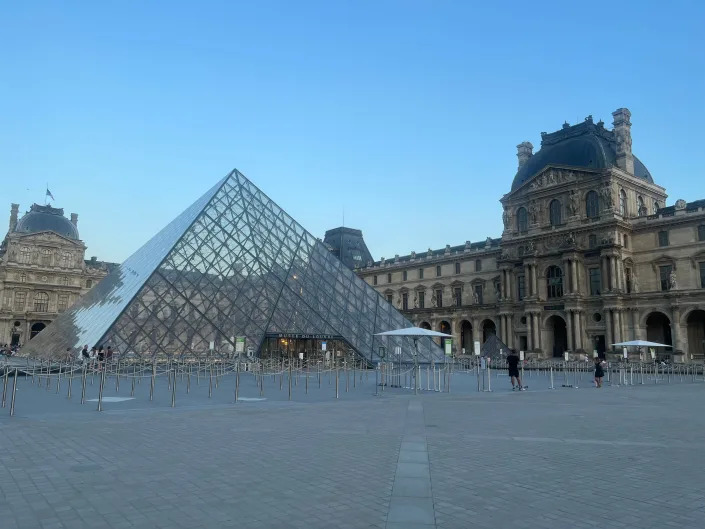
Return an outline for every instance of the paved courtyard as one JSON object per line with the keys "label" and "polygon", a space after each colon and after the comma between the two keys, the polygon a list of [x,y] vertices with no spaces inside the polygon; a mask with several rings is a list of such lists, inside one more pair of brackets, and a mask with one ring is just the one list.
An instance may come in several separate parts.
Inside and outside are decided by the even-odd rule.
{"label": "paved courtyard", "polygon": [[[80,405],[80,380],[75,378],[70,400],[65,379],[57,395],[55,378],[48,390],[29,379],[18,379],[15,416],[10,418],[8,408],[0,409],[0,525],[3,529],[64,528],[394,528],[702,528],[705,515],[705,484],[702,461],[705,418],[701,412],[705,381],[598,388],[549,388],[545,378],[529,378],[530,391],[511,393],[505,376],[492,379],[493,392],[477,393],[473,374],[454,375],[452,393],[424,392],[417,396],[409,391],[388,388],[375,397],[374,377],[357,376],[354,387],[342,374],[336,401],[334,380],[311,378],[307,395],[303,378],[292,383],[293,401],[288,401],[288,380],[267,378],[262,398],[251,377],[243,375],[238,404],[234,404],[233,377],[222,379],[209,400],[206,380],[193,381],[187,397],[184,380],[177,380],[175,409],[165,380],[158,380],[154,400],[150,402],[148,378],[136,386],[134,399],[104,403],[104,412],[96,412],[97,380],[87,386],[87,404]],[[123,380],[117,392],[114,379],[107,382],[105,396],[130,399],[130,381]]]}

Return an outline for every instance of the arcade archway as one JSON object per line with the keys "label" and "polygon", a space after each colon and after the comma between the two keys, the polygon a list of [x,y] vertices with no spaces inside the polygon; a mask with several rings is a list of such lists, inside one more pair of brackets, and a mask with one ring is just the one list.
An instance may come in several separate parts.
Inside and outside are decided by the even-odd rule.
{"label": "arcade archway", "polygon": [[460,324],[461,351],[465,348],[465,354],[472,354],[473,344],[473,330],[472,325],[468,320],[463,320]]}
{"label": "arcade archway", "polygon": [[646,328],[647,340],[650,341],[672,346],[672,340],[670,320],[666,315],[660,312],[651,312],[646,319]]}
{"label": "arcade archway", "polygon": [[545,324],[547,341],[546,344],[546,352],[550,352],[553,357],[562,357],[568,348],[567,330],[565,321],[561,316],[553,315],[547,319]]}
{"label": "arcade archway", "polygon": [[34,338],[34,337],[47,327],[46,326],[43,322],[36,322],[31,326],[30,331],[30,339]]}
{"label": "arcade archway", "polygon": [[483,338],[482,343],[484,344],[491,335],[496,335],[496,327],[495,323],[491,320],[484,320],[482,324],[482,336]]}

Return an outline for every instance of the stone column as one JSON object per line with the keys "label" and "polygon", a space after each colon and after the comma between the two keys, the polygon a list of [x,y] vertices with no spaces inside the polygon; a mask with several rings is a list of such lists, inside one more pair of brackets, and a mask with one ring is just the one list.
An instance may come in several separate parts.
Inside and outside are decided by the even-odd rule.
{"label": "stone column", "polygon": [[567,258],[563,259],[564,281],[564,294],[572,293],[573,289],[572,286],[573,282],[571,266],[571,261]]}
{"label": "stone column", "polygon": [[538,298],[538,287],[537,268],[537,264],[536,266],[535,264],[531,266],[532,272],[532,285],[533,295]]}
{"label": "stone column", "polygon": [[502,300],[505,300],[507,297],[507,271],[506,269],[502,269],[500,278],[501,278],[500,286],[501,292]]}
{"label": "stone column", "polygon": [[600,262],[602,281],[601,280],[602,291],[605,292],[609,291],[609,276],[607,266],[607,257],[602,255]]}
{"label": "stone column", "polygon": [[619,285],[619,290],[626,293],[626,284],[624,274],[624,267],[622,259],[620,257],[616,257],[618,275]]}
{"label": "stone column", "polygon": [[508,300],[512,300],[514,296],[513,295],[513,273],[512,269],[511,269],[507,271],[507,296],[506,296]]}
{"label": "stone column", "polygon": [[618,260],[613,255],[610,259],[611,265],[611,289],[616,292],[619,288],[617,270],[617,265],[616,261]]}
{"label": "stone column", "polygon": [[505,342],[508,347],[514,348],[513,324],[512,319],[512,314],[508,314],[510,315],[506,315],[507,329],[507,342]]}
{"label": "stone column", "polygon": [[631,328],[630,339],[635,340],[639,339],[637,327],[638,327],[638,311],[635,309],[630,309],[631,323]]}
{"label": "stone column", "polygon": [[524,313],[527,320],[526,326],[527,338],[527,349],[531,350],[535,349],[533,341],[533,335],[532,328],[533,330],[532,313]]}
{"label": "stone column", "polygon": [[576,294],[579,290],[578,276],[578,272],[577,259],[573,259],[571,262],[572,278],[573,282],[572,285],[573,287],[572,292]]}
{"label": "stone column", "polygon": [[573,332],[573,326],[572,322],[573,316],[573,312],[569,309],[566,313],[567,318],[566,319],[567,342],[568,350],[570,351],[574,351]]}
{"label": "stone column", "polygon": [[541,314],[537,313],[534,316],[534,332],[533,332],[535,339],[536,348],[542,348],[542,344],[540,324],[539,318]]}
{"label": "stone column", "polygon": [[525,297],[530,297],[531,295],[531,287],[532,289],[531,280],[530,265],[526,264],[524,266],[525,289]]}
{"label": "stone column", "polygon": [[614,325],[613,323],[614,331],[614,343],[618,343],[622,341],[621,325],[621,313],[619,309],[615,309],[613,313],[614,319]]}
{"label": "stone column", "polygon": [[575,345],[575,350],[583,349],[582,330],[582,325],[581,318],[582,316],[580,311],[574,311],[574,323]]}
{"label": "stone column", "polygon": [[606,348],[609,352],[611,349],[611,344],[613,343],[612,326],[612,318],[611,309],[606,309],[604,313],[605,317],[605,325],[606,331],[605,336],[606,344]]}
{"label": "stone column", "polygon": [[671,321],[672,337],[674,353],[676,349],[677,350],[685,350],[681,341],[681,336],[680,315],[680,311],[679,307],[672,307],[672,319]]}

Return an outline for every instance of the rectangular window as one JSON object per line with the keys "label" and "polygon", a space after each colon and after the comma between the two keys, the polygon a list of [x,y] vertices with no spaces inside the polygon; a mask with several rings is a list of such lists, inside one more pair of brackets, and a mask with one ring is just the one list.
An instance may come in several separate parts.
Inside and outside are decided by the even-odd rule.
{"label": "rectangular window", "polygon": [[402,309],[405,311],[409,310],[408,303],[408,293],[403,293],[402,296]]}
{"label": "rectangular window", "polygon": [[482,271],[482,261],[479,259],[475,261],[475,271],[478,272]]}
{"label": "rectangular window", "polygon": [[599,266],[594,268],[588,268],[589,275],[590,295],[597,296],[601,294],[601,272]]}
{"label": "rectangular window", "polygon": [[461,272],[461,267],[460,263],[455,263],[455,272],[456,274],[460,274]]}
{"label": "rectangular window", "polygon": [[701,288],[705,288],[705,262],[700,262],[702,263],[699,263],[700,276],[700,280]]}
{"label": "rectangular window", "polygon": [[625,268],[625,275],[626,289],[627,293],[631,293],[632,291],[632,272],[630,268]]}
{"label": "rectangular window", "polygon": [[455,306],[458,307],[462,306],[462,289],[460,288],[455,288],[454,291],[454,296]]}
{"label": "rectangular window", "polygon": [[373,284],[376,285],[378,284],[378,277],[379,276],[375,275],[373,277]]}
{"label": "rectangular window", "polygon": [[58,312],[63,312],[67,309],[68,305],[68,295],[64,294],[60,294],[58,297]]}
{"label": "rectangular window", "polygon": [[663,230],[665,231],[659,231],[658,234],[658,243],[660,247],[664,247],[669,245],[669,236],[668,231]]}
{"label": "rectangular window", "polygon": [[386,297],[388,303],[392,304],[393,302],[393,296],[392,294],[388,294]]}
{"label": "rectangular window", "polygon": [[705,242],[705,225],[702,225],[698,226],[698,241],[703,242]]}
{"label": "rectangular window", "polygon": [[474,293],[475,301],[478,304],[483,304],[483,290],[482,285],[475,285],[474,289]]}
{"label": "rectangular window", "polygon": [[403,278],[403,281],[407,281],[408,277],[407,271],[405,269],[402,274]]}
{"label": "rectangular window", "polygon": [[666,291],[670,290],[670,278],[672,270],[672,266],[670,265],[659,266],[659,271],[660,283],[661,291]]}
{"label": "rectangular window", "polygon": [[10,292],[6,292],[4,299],[4,303],[3,308],[10,310],[12,305],[12,293]]}
{"label": "rectangular window", "polygon": [[424,309],[425,307],[425,292],[421,291],[419,292],[418,293],[418,306],[420,309]]}
{"label": "rectangular window", "polygon": [[437,307],[440,308],[444,305],[442,305],[443,300],[442,289],[439,289],[435,291],[436,303]]}
{"label": "rectangular window", "polygon": [[389,273],[387,275],[387,282],[390,283],[392,282],[392,275],[393,274]]}
{"label": "rectangular window", "polygon": [[419,279],[423,279],[424,277],[424,269],[422,268],[421,267],[418,271],[418,275]]}
{"label": "rectangular window", "polygon": [[524,299],[526,294],[525,285],[525,276],[523,275],[518,275],[517,278],[517,299],[520,301]]}
{"label": "rectangular window", "polygon": [[14,310],[17,311],[24,311],[26,298],[26,293],[24,292],[15,292],[15,297]]}
{"label": "rectangular window", "polygon": [[592,249],[597,247],[597,236],[593,234],[591,234],[590,236],[589,234],[588,245],[591,250]]}
{"label": "rectangular window", "polygon": [[441,267],[442,266],[438,265],[436,267],[436,276],[439,277],[441,276]]}

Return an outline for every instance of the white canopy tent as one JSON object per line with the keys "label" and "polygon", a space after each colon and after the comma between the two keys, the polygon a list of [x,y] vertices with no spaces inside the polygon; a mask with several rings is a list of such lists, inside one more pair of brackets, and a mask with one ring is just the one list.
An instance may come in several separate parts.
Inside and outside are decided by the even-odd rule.
{"label": "white canopy tent", "polygon": [[612,344],[613,346],[630,347],[671,347],[670,345],[657,343],[643,340],[633,340],[631,341],[621,342]]}

